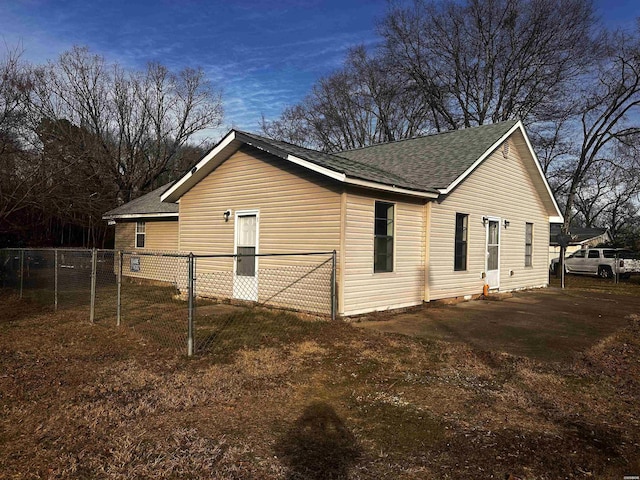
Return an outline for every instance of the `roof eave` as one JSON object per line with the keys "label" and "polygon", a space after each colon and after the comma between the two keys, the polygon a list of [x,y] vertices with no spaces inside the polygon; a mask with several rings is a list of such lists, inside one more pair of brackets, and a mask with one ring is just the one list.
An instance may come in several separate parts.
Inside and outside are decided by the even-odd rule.
{"label": "roof eave", "polygon": [[351,177],[347,177],[344,182],[344,183],[369,189],[417,197],[429,199],[437,199],[440,195],[438,192],[432,191],[410,189],[393,185],[388,185],[369,181]]}
{"label": "roof eave", "polygon": [[106,214],[102,216],[103,220],[132,219],[155,218],[177,218],[180,214],[177,212],[159,212],[157,213],[141,213],[119,214]]}
{"label": "roof eave", "polygon": [[214,158],[229,147],[236,140],[237,132],[232,130],[206,155],[188,172],[180,178],[166,191],[162,194],[160,198],[162,202],[176,202],[182,195],[206,176],[209,172],[204,167]]}
{"label": "roof eave", "polygon": [[375,190],[432,199],[438,198],[439,193],[435,191],[413,189],[356,178],[348,176],[343,172],[325,167],[313,162],[288,153],[282,150],[266,144],[233,129],[227,136],[188,173],[181,178],[161,196],[161,201],[176,201],[202,178],[192,178],[200,175],[203,179],[210,171],[203,168],[235,140],[259,149],[309,170],[342,183]]}
{"label": "roof eave", "polygon": [[528,149],[534,161],[535,165],[549,197],[552,203],[554,215],[549,216],[549,223],[564,223],[564,218],[552,193],[539,161],[531,144],[522,121],[519,120],[504,134],[495,142],[466,170],[449,185],[445,188],[439,190],[440,194],[447,195],[463,181],[490,155],[508,138],[517,130],[520,130],[526,143]]}

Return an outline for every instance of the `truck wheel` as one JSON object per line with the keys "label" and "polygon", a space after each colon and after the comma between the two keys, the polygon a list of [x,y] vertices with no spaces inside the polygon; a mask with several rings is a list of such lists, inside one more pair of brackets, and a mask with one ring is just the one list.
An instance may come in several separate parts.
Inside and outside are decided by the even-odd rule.
{"label": "truck wheel", "polygon": [[598,276],[601,278],[611,278],[613,277],[613,273],[611,268],[612,267],[604,265],[606,266],[599,266],[598,269]]}

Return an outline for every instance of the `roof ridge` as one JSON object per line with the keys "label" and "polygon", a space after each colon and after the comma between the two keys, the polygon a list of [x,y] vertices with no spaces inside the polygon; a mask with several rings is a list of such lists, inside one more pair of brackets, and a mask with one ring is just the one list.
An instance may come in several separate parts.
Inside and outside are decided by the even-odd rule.
{"label": "roof ridge", "polygon": [[335,156],[335,154],[318,150],[313,149],[299,145],[283,140],[271,138],[261,135],[250,132],[235,129],[236,132],[250,136],[256,137],[262,140],[267,141],[275,141],[283,143],[291,146],[309,151],[315,153],[320,153],[328,155],[332,155]]}
{"label": "roof ridge", "polygon": [[513,122],[514,125],[520,120],[513,119],[507,120],[493,123],[478,125],[470,127],[466,127],[439,132],[435,132],[423,135],[416,136],[390,141],[385,141],[361,147],[346,149],[336,153],[342,153],[358,151],[374,147],[378,147],[384,145],[392,145],[408,141],[432,137],[441,136],[453,133],[459,133],[464,131],[492,127],[502,124]]}

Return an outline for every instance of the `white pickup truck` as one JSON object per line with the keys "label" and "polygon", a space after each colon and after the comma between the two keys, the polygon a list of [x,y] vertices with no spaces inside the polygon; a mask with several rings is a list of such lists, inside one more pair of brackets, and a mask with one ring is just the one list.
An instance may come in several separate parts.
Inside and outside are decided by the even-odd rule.
{"label": "white pickup truck", "polygon": [[[612,278],[617,272],[621,278],[628,278],[631,274],[640,273],[640,260],[639,255],[625,249],[601,248],[593,248],[589,249],[582,249],[577,251],[565,258],[565,272],[575,274],[595,275],[605,278]],[[550,268],[552,272],[557,273],[558,263],[559,259],[557,258],[551,262]]]}

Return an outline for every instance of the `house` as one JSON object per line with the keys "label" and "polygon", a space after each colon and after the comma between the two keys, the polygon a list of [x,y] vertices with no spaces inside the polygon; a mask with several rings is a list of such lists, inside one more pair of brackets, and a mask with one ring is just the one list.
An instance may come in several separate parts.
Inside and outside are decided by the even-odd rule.
{"label": "house", "polygon": [[[570,232],[571,239],[566,249],[566,256],[578,250],[585,248],[594,247],[601,244],[609,244],[613,240],[608,230],[603,228],[593,228],[571,227]],[[551,224],[550,229],[549,252],[549,262],[560,257],[560,247],[557,236],[561,233],[561,225],[557,224]]]}
{"label": "house", "polygon": [[[521,121],[509,121],[330,154],[232,129],[204,158],[174,183],[105,214],[105,218],[116,222],[116,248],[167,249],[206,254],[337,251],[336,289],[339,314],[345,316],[418,305],[432,300],[481,294],[485,285],[495,292],[547,286],[548,278],[549,223],[563,220]],[[238,276],[237,264],[212,261],[202,267]],[[255,286],[259,288],[259,270],[265,266],[262,258],[260,267],[254,266]]]}

